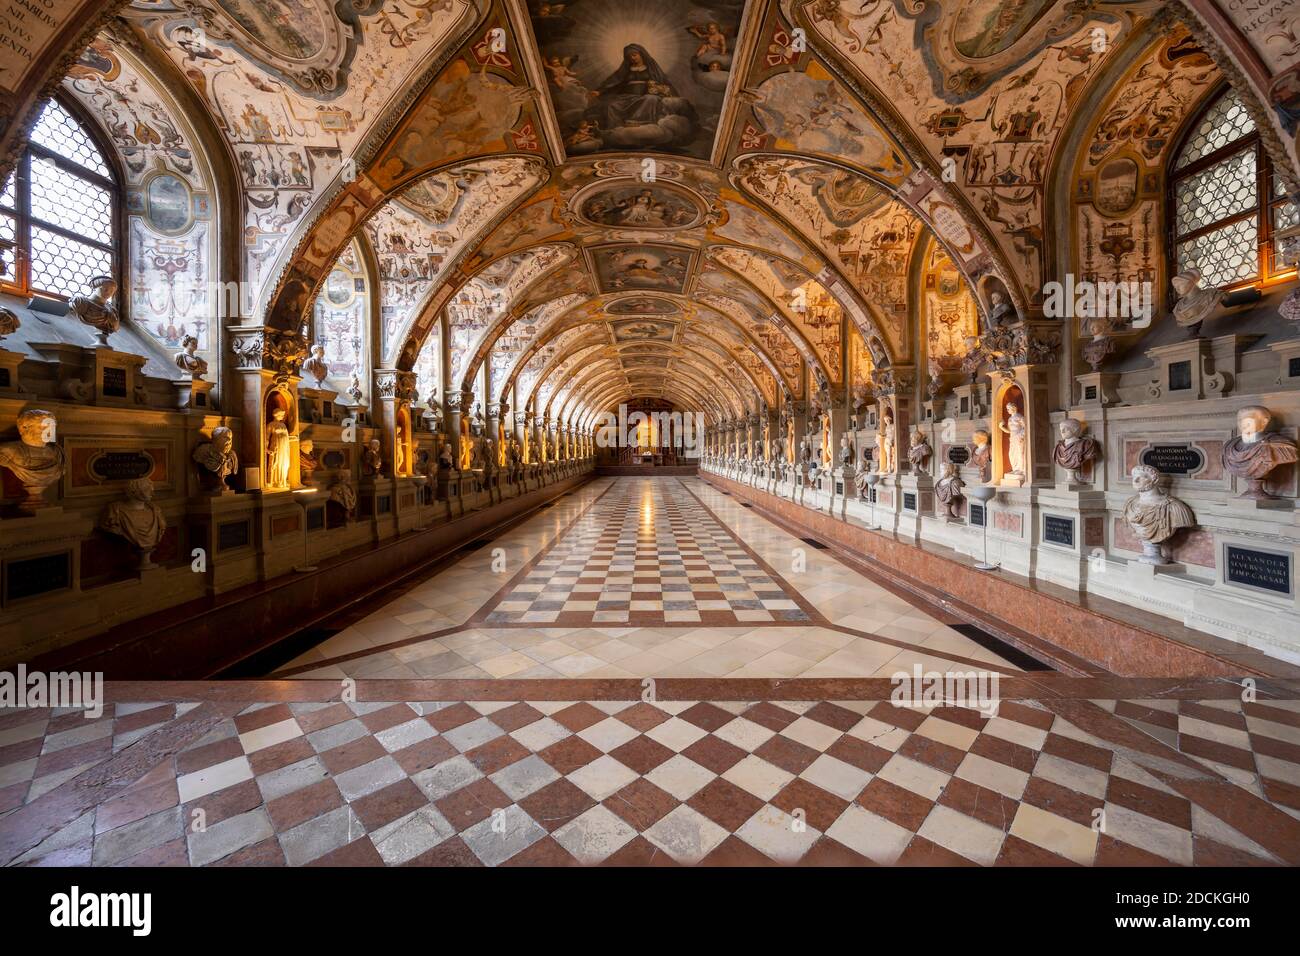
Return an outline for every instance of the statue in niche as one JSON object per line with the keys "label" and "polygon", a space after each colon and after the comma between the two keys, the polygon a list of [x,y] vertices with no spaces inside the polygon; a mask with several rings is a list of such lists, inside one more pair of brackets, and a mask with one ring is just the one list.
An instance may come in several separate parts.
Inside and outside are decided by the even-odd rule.
{"label": "statue in niche", "polygon": [[974,431],[972,438],[971,464],[978,468],[982,480],[987,480],[988,471],[991,459],[991,437],[988,431],[982,429]]}
{"label": "statue in niche", "polygon": [[1171,283],[1178,295],[1178,300],[1173,309],[1174,318],[1179,326],[1187,330],[1190,338],[1197,338],[1203,323],[1218,306],[1222,291],[1217,288],[1200,289],[1201,273],[1196,269],[1188,269],[1174,276]]}
{"label": "statue in niche", "polygon": [[323,345],[317,344],[312,346],[310,355],[304,362],[302,366],[302,372],[314,379],[317,389],[321,388],[328,375],[328,365],[325,360],[325,349]]}
{"label": "statue in niche", "polygon": [[879,451],[879,466],[878,471],[882,474],[890,473],[896,470],[895,447],[896,439],[894,417],[891,407],[886,406],[882,412],[877,432],[877,447]]}
{"label": "statue in niche", "polygon": [[16,332],[21,326],[21,322],[16,313],[7,308],[0,307],[0,342],[5,336]]}
{"label": "statue in niche", "polygon": [[369,441],[363,453],[362,462],[364,474],[375,476],[382,474],[383,464],[380,440],[376,438]]}
{"label": "statue in niche", "polygon": [[908,460],[914,470],[923,472],[927,467],[932,454],[932,449],[923,431],[919,427],[914,430],[908,452]]}
{"label": "statue in niche", "polygon": [[54,443],[57,422],[54,413],[41,409],[30,409],[18,414],[16,424],[20,440],[0,445],[0,467],[7,468],[23,485],[27,496],[19,505],[19,511],[30,512],[49,506],[44,496],[46,490],[60,480],[65,471],[65,457],[62,449]]}
{"label": "statue in niche", "polygon": [[1060,437],[1053,450],[1053,456],[1055,463],[1069,472],[1071,482],[1078,483],[1083,481],[1081,471],[1096,459],[1099,448],[1098,443],[1090,436],[1083,435],[1084,423],[1077,419],[1067,417],[1060,422],[1058,429]]}
{"label": "statue in niche", "polygon": [[148,478],[139,478],[128,482],[125,489],[125,500],[108,503],[101,515],[97,525],[104,531],[122,537],[136,550],[139,557],[138,569],[143,570],[157,567],[151,560],[151,554],[161,540],[166,529],[166,522],[161,508],[153,502],[153,482]]}
{"label": "statue in niche", "polygon": [[1264,406],[1252,405],[1241,408],[1236,415],[1239,435],[1224,445],[1221,457],[1224,468],[1235,476],[1249,481],[1249,488],[1238,497],[1246,499],[1263,500],[1276,499],[1266,488],[1266,478],[1277,466],[1297,462],[1297,444],[1286,436],[1267,430],[1272,420],[1272,413]]}
{"label": "statue in niche", "polygon": [[1006,420],[998,424],[1000,429],[1008,437],[1007,460],[1008,469],[1006,477],[1024,480],[1026,473],[1027,422],[1015,403],[1009,401],[1006,406]]}
{"label": "statue in niche", "polygon": [[291,466],[290,451],[291,441],[288,427],[285,423],[286,412],[284,408],[277,407],[272,412],[271,420],[267,423],[266,468],[265,488],[269,491],[285,490],[289,488]]}
{"label": "statue in niche", "polygon": [[108,336],[120,329],[120,317],[112,301],[118,289],[117,282],[110,276],[97,276],[90,280],[90,294],[86,296],[77,296],[72,299],[70,305],[71,311],[82,323],[95,329],[98,336],[97,347],[109,348]]}
{"label": "statue in niche", "polygon": [[938,500],[945,508],[945,520],[949,522],[959,520],[958,506],[963,498],[964,483],[959,474],[958,466],[950,462],[944,462],[941,468],[941,476],[935,485],[935,493]]}
{"label": "statue in niche", "polygon": [[1018,317],[1015,309],[1003,292],[995,290],[990,293],[990,302],[989,319],[991,328],[996,329],[1014,324]]}
{"label": "statue in niche", "polygon": [[239,469],[238,457],[233,448],[233,432],[228,426],[218,426],[213,429],[211,440],[197,446],[192,455],[193,460],[200,466],[200,482],[206,492],[222,494],[230,490],[226,483],[226,478],[237,473]]}
{"label": "statue in niche", "polygon": [[394,449],[394,477],[406,476],[408,467],[407,461],[408,455],[407,449],[408,439],[404,433],[405,429],[399,429],[396,439]]}
{"label": "statue in niche", "polygon": [[330,488],[329,499],[341,507],[347,516],[351,517],[355,511],[357,499],[356,492],[346,477],[342,477]]}
{"label": "statue in niche", "polygon": [[314,450],[314,442],[310,439],[300,439],[299,448],[299,461],[301,481],[305,485],[313,484],[312,475],[320,466],[319,458]]}
{"label": "statue in niche", "polygon": [[1152,466],[1139,464],[1132,469],[1131,476],[1136,493],[1125,502],[1122,514],[1124,520],[1142,542],[1143,553],[1140,559],[1143,563],[1162,564],[1169,562],[1169,541],[1180,529],[1194,526],[1197,521],[1190,507],[1181,500],[1170,495],[1166,487],[1166,477]]}
{"label": "statue in niche", "polygon": [[207,373],[209,367],[207,362],[196,354],[199,342],[196,336],[186,334],[182,340],[182,349],[174,354],[173,359],[175,364],[181,371],[189,374],[192,379],[199,379]]}

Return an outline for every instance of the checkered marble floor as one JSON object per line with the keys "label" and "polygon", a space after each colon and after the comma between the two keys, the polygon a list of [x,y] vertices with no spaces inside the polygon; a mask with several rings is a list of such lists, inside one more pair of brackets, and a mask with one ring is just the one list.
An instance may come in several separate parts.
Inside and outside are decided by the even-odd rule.
{"label": "checkered marble floor", "polygon": [[726,626],[741,623],[808,622],[814,619],[780,577],[760,561],[679,482],[667,480],[621,480],[561,536],[554,546],[510,583],[496,603],[489,605],[483,622],[489,625],[518,624],[558,624],[562,625],[696,623]]}
{"label": "checkered marble floor", "polygon": [[1300,702],[1004,700],[996,717],[957,707],[910,709],[870,700],[802,702],[603,701],[304,703],[254,705],[213,722],[209,731],[101,802],[62,822],[34,847],[14,842],[25,828],[66,807],[68,787],[84,795],[86,776],[49,786],[53,775],[131,753],[127,737],[153,727],[153,717],[181,716],[191,705],[119,704],[97,722],[59,711],[0,712],[0,772],[7,804],[0,818],[0,847],[22,849],[12,861],[22,865],[561,865],[584,864],[1271,865],[1300,863]]}

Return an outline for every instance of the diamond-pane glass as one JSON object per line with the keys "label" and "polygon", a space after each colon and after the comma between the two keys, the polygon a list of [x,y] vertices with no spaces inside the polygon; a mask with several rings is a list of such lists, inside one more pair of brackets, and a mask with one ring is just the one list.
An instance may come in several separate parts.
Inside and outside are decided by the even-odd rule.
{"label": "diamond-pane glass", "polygon": [[1258,228],[1256,219],[1246,219],[1177,245],[1177,262],[1179,272],[1193,267],[1199,270],[1202,277],[1200,285],[1204,288],[1229,285],[1236,282],[1253,278],[1258,275],[1259,267],[1257,246]]}
{"label": "diamond-pane glass", "polygon": [[11,282],[15,280],[14,266],[16,255],[14,246],[16,231],[16,222],[13,216],[0,213],[0,282]]}
{"label": "diamond-pane glass", "polygon": [[14,178],[11,176],[6,182],[3,190],[0,194],[0,207],[12,209],[16,209],[16,199],[14,189]]}
{"label": "diamond-pane glass", "polygon": [[[1271,210],[1274,236],[1281,231],[1300,224],[1300,207],[1293,203],[1287,202],[1273,206]],[[1274,258],[1278,265],[1274,268],[1279,270],[1283,267],[1281,253],[1281,241],[1274,238]]]}
{"label": "diamond-pane glass", "polygon": [[1174,167],[1178,170],[1254,132],[1256,126],[1236,92],[1229,89],[1206,113],[1195,133],[1187,142]]}
{"label": "diamond-pane glass", "polygon": [[31,164],[31,216],[62,228],[90,240],[108,244],[112,242],[112,219],[111,194],[105,189],[63,169],[47,159],[33,156]]}
{"label": "diamond-pane glass", "polygon": [[1175,229],[1179,236],[1255,207],[1257,201],[1257,174],[1254,148],[1248,148],[1196,174],[1177,182],[1175,188]]}
{"label": "diamond-pane glass", "polygon": [[91,279],[99,275],[112,274],[111,253],[64,237],[32,225],[31,286],[38,290],[72,296],[84,294],[88,291]]}
{"label": "diamond-pane glass", "polygon": [[111,177],[111,173],[98,148],[72,115],[67,112],[57,101],[50,100],[32,133],[31,141],[50,150],[79,165],[104,177]]}

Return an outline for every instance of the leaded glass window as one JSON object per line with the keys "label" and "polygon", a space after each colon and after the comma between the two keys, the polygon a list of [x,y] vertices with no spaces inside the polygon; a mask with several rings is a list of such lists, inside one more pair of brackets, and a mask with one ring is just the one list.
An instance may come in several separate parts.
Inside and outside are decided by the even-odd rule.
{"label": "leaded glass window", "polygon": [[1271,277],[1286,271],[1280,264],[1272,235],[1300,219],[1295,205],[1288,201],[1280,182],[1275,182],[1267,155],[1263,151],[1256,125],[1238,94],[1229,87],[1205,109],[1178,152],[1173,165],[1170,211],[1174,271],[1198,269],[1203,287],[1229,287]]}
{"label": "leaded glass window", "polygon": [[111,167],[87,126],[56,98],[47,104],[31,135],[29,148],[0,195],[0,284],[20,294],[43,293],[70,298],[88,291],[92,279],[101,275],[116,276],[118,188]]}

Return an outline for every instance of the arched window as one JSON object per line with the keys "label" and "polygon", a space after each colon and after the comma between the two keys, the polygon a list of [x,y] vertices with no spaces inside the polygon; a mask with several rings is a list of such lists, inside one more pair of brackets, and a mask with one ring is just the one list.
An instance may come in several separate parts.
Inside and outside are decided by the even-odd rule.
{"label": "arched window", "polygon": [[1255,123],[1237,93],[1229,87],[1208,105],[1191,128],[1175,157],[1171,174],[1170,215],[1172,263],[1175,273],[1194,268],[1200,270],[1202,287],[1227,287],[1274,278],[1293,271],[1282,267],[1272,235],[1300,220],[1295,205],[1288,201],[1280,179],[1275,178]]}
{"label": "arched window", "polygon": [[115,174],[89,127],[58,99],[50,100],[31,134],[29,147],[0,196],[0,285],[20,295],[43,293],[67,298],[85,293],[94,277],[106,275],[118,278],[118,216],[120,193]]}

